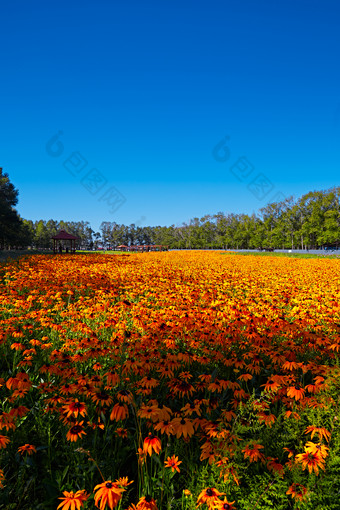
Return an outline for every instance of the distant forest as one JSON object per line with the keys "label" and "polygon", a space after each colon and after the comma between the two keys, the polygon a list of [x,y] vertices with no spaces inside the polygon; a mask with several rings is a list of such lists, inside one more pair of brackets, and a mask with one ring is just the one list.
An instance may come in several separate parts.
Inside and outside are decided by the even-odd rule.
{"label": "distant forest", "polygon": [[315,249],[325,245],[336,244],[340,238],[340,186],[326,191],[317,191],[308,193],[296,201],[292,197],[277,203],[272,203],[259,210],[258,214],[225,214],[221,212],[199,218],[195,218],[179,226],[145,226],[127,225],[104,221],[100,227],[100,232],[94,232],[88,222],[40,221],[23,220],[23,227],[26,234],[26,244],[36,248],[52,248],[51,238],[62,228],[79,238],[78,248],[88,249],[97,248],[115,249],[118,245],[150,245],[155,244],[166,245],[170,248],[187,249],[209,248],[214,249],[250,249],[254,248]]}
{"label": "distant forest", "polygon": [[77,249],[95,249],[99,248],[114,249],[121,245],[164,245],[172,249],[254,249],[258,248],[291,249],[316,249],[326,245],[336,245],[340,240],[340,186],[328,190],[309,192],[296,201],[292,196],[280,202],[269,204],[259,210],[257,214],[225,214],[221,212],[199,218],[195,217],[188,222],[180,225],[162,226],[139,226],[134,224],[128,225],[105,221],[100,225],[100,232],[95,232],[87,221],[73,222],[50,220],[33,221],[20,218],[15,209],[18,192],[10,182],[7,174],[3,173],[0,167],[0,248],[27,248],[48,249],[53,247],[52,237],[63,229],[79,238]]}

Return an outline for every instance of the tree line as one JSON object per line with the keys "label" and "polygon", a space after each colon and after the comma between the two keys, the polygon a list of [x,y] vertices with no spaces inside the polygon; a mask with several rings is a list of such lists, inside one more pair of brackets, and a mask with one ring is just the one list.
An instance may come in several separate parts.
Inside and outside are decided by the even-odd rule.
{"label": "tree line", "polygon": [[340,222],[340,187],[336,187],[329,190],[309,192],[296,201],[292,196],[280,202],[269,204],[259,210],[258,214],[226,214],[222,212],[212,215],[207,215],[201,218],[195,218],[179,226],[172,225],[168,227],[162,226],[151,227],[127,226],[118,224],[114,222],[103,222],[100,227],[102,243],[113,247],[123,244],[127,245],[142,244],[162,244],[174,249],[198,249],[202,248],[221,249],[254,249],[258,248],[291,249],[317,249],[325,245],[336,245],[340,238],[339,232]]}
{"label": "tree line", "polygon": [[71,222],[52,220],[33,221],[20,218],[14,208],[17,202],[18,193],[10,182],[7,174],[3,174],[0,168],[0,247],[11,246],[41,248],[52,248],[52,238],[61,228],[79,238],[77,249],[92,249],[99,248],[114,249],[121,245],[148,245],[157,244],[167,246],[171,249],[254,249],[258,248],[289,249],[316,249],[326,245],[336,245],[340,240],[339,230],[340,224],[340,187],[335,187],[328,190],[310,192],[295,200],[292,196],[280,202],[271,203],[260,209],[257,214],[226,214],[222,212],[200,218],[195,217],[188,222],[180,225],[162,226],[140,226],[133,224],[127,225],[104,221],[100,227],[100,232],[95,232],[87,221]]}

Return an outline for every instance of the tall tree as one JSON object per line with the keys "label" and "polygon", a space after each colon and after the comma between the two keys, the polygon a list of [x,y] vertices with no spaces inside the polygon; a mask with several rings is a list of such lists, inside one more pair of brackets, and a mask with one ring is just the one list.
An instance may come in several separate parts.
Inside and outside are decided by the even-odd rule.
{"label": "tall tree", "polygon": [[2,168],[0,168],[0,247],[9,247],[20,243],[18,236],[22,226],[22,222],[15,208],[18,201],[18,192],[12,183],[10,182],[8,174],[3,172]]}

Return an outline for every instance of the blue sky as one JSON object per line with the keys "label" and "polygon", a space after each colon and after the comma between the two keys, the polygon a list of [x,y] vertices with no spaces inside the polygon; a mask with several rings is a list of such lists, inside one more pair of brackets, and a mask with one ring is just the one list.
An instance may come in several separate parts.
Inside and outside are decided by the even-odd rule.
{"label": "blue sky", "polygon": [[340,150],[340,39],[338,35],[340,4],[338,0],[268,0],[164,1],[62,0],[58,2],[12,0],[1,5],[0,164],[19,190],[18,211],[24,219],[88,220],[96,230],[102,221],[115,221],[126,224],[159,225],[179,224],[192,218],[219,212],[252,213],[279,197],[299,196],[310,191],[339,185]]}

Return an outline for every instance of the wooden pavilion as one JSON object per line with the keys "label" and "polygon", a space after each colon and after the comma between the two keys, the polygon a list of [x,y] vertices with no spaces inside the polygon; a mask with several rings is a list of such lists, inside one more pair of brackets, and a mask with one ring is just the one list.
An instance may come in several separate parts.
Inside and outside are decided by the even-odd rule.
{"label": "wooden pavilion", "polygon": [[[65,248],[66,253],[68,252],[75,253],[76,249],[75,244],[78,239],[77,237],[73,235],[68,233],[64,230],[60,230],[60,231],[57,235],[52,237],[53,241],[53,252],[56,253],[58,252],[62,254],[64,246]],[[65,243],[66,241],[70,243],[70,246],[66,245],[66,247],[65,247]]]}

